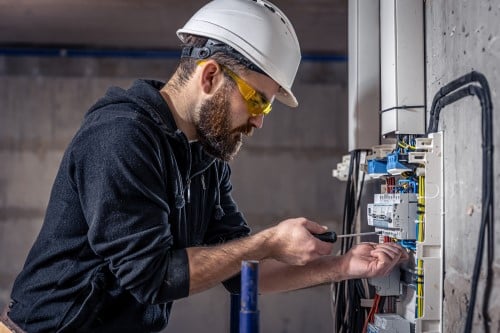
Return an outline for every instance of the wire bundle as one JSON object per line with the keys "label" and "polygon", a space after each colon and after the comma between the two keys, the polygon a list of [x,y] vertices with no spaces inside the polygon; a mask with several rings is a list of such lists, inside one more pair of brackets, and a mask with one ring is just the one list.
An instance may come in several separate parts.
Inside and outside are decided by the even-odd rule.
{"label": "wire bundle", "polygon": [[[369,298],[369,289],[367,281],[363,279],[358,279],[354,280],[347,280],[332,284],[332,300],[334,300],[333,308],[334,326],[335,332],[341,333],[348,332],[362,332],[364,320],[365,322],[366,312],[361,306],[361,299]],[[342,232],[344,234],[355,233],[355,223],[359,209],[364,183],[364,172],[360,178],[360,166],[362,157],[366,150],[354,150],[350,152],[350,161],[345,196]],[[354,238],[341,238],[341,254],[345,254],[353,246]]]}
{"label": "wire bundle", "polygon": [[[482,111],[482,123],[481,127],[482,135],[482,212],[478,243],[472,278],[470,300],[464,332],[471,332],[478,285],[485,243],[487,238],[487,272],[482,306],[483,326],[485,332],[490,332],[489,325],[491,320],[488,311],[493,279],[494,241],[494,195],[493,158],[493,108],[491,100],[491,95],[488,83],[483,74],[474,71],[457,79],[442,87],[434,97],[431,108],[428,133],[437,131],[439,122],[440,111],[446,106],[468,96],[475,96],[479,98]],[[479,83],[479,85],[470,83]],[[486,231],[488,236],[486,239]]]}

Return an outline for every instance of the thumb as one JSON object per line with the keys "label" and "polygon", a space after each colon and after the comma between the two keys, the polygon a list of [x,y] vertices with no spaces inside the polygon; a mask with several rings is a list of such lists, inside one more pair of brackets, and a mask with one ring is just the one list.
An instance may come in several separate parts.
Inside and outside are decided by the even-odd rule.
{"label": "thumb", "polygon": [[304,226],[308,231],[314,234],[321,234],[326,232],[328,228],[326,226],[322,226],[319,224],[315,222],[309,220],[308,219],[304,225]]}

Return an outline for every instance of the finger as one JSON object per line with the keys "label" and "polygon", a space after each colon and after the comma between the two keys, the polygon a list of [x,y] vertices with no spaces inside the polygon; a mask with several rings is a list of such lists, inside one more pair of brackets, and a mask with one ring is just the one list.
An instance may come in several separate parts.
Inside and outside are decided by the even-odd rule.
{"label": "finger", "polygon": [[386,257],[385,258],[383,257],[385,256],[381,255],[376,257],[375,270],[371,273],[375,276],[385,276],[391,272],[393,270],[397,263],[397,261],[393,261]]}
{"label": "finger", "polygon": [[409,260],[410,257],[407,251],[405,250],[404,250],[399,260],[399,263]]}
{"label": "finger", "polygon": [[381,243],[377,244],[377,246],[390,248],[395,249],[397,249],[402,250],[403,248],[400,244],[391,242],[387,242],[385,243]]}
{"label": "finger", "polygon": [[378,256],[376,255],[382,254],[387,257],[390,258],[391,262],[393,260],[399,260],[399,259],[401,256],[401,252],[395,252],[389,249],[381,247],[378,247],[370,252],[372,256]]}
{"label": "finger", "polygon": [[361,243],[356,245],[351,248],[350,252],[358,256],[366,257],[370,257],[371,256],[370,252],[374,250],[376,248],[374,243]]}
{"label": "finger", "polygon": [[404,250],[400,245],[393,243],[383,243],[376,245],[377,250],[378,249],[384,249],[387,251],[393,252],[394,253],[398,255],[402,255],[401,254]]}
{"label": "finger", "polygon": [[323,226],[315,222],[309,220],[305,220],[304,227],[310,232],[314,234],[319,234],[324,233],[327,231],[327,227],[325,226]]}
{"label": "finger", "polygon": [[361,245],[369,245],[373,247],[374,247],[380,244],[381,243],[369,242],[362,242],[358,244]]}
{"label": "finger", "polygon": [[400,257],[407,258],[408,256],[408,250],[404,248],[399,244],[395,243],[384,243],[379,245],[381,246],[379,247],[383,247],[389,250],[399,254],[402,256]]}
{"label": "finger", "polygon": [[398,252],[391,251],[393,250],[386,248],[380,247],[370,252],[370,254],[375,257],[379,258],[385,262],[389,261],[390,262],[396,264],[400,259],[403,254],[402,250]]}

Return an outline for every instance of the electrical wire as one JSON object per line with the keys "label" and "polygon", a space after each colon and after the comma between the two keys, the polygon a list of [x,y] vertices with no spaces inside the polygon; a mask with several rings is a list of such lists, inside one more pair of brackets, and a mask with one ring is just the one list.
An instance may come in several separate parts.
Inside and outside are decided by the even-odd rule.
{"label": "electrical wire", "polygon": [[375,313],[378,313],[378,311],[381,299],[381,296],[377,294],[375,294],[373,304],[368,315],[365,320],[362,332],[365,333],[367,332],[368,325],[369,323],[373,323]]}
{"label": "electrical wire", "polygon": [[[417,242],[424,242],[424,225],[425,191],[425,181],[423,176],[418,176],[418,188],[417,211],[418,216],[417,233]],[[416,290],[417,293],[416,298],[416,309],[417,319],[423,316],[423,300],[424,295],[423,284],[423,260],[417,258],[417,267]]]}
{"label": "electrical wire", "polygon": [[[481,222],[472,278],[471,285],[470,300],[464,330],[467,333],[471,332],[478,286],[485,244],[487,239],[487,271],[482,305],[483,327],[486,333],[490,331],[489,325],[491,321],[488,311],[493,279],[494,245],[494,201],[493,152],[493,107],[491,101],[491,95],[488,83],[483,74],[474,71],[451,82],[439,90],[434,97],[431,108],[428,132],[436,132],[438,128],[440,112],[446,106],[468,96],[477,96],[480,101],[482,112],[481,126],[482,140],[482,207]],[[479,86],[471,83],[479,83]]]}
{"label": "electrical wire", "polygon": [[[360,279],[355,279],[333,283],[331,288],[332,292],[333,309],[334,331],[338,333],[344,333],[351,332],[356,333],[362,331],[366,315],[366,311],[361,306],[361,299],[369,298],[369,288],[366,280]],[[354,233],[355,229],[355,225],[360,205],[365,180],[364,173],[360,172],[360,167],[362,156],[368,151],[358,149],[350,152],[350,160],[346,188],[344,205],[342,230],[343,234]],[[353,245],[355,239],[347,239],[343,238],[341,241],[341,254],[345,254]]]}

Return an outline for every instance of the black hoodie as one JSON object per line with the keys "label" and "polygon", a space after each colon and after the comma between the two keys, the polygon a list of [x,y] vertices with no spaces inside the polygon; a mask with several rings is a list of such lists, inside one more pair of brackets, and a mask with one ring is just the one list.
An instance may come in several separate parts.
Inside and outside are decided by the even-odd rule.
{"label": "black hoodie", "polygon": [[[164,83],[156,81],[137,80],[129,90],[113,87],[89,110],[80,128],[65,153],[52,190],[43,226],[14,285],[9,317],[27,332],[145,332],[158,331],[165,327],[173,300],[188,296],[189,288],[189,274],[186,247],[213,244],[248,235],[250,231],[231,196],[230,169],[227,163],[215,159],[204,152],[198,143],[189,143],[185,135],[177,128],[167,105],[159,92]],[[234,292],[239,284],[236,277],[225,282],[226,287]]]}

